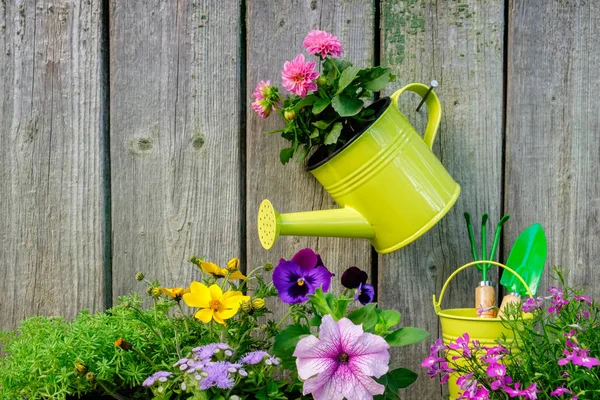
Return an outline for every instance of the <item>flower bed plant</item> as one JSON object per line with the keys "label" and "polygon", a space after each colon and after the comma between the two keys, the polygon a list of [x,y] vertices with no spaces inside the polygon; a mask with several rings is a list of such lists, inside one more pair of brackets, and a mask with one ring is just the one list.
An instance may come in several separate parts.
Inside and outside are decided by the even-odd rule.
{"label": "flower bed plant", "polygon": [[448,381],[450,374],[458,374],[458,382],[463,393],[460,399],[507,399],[512,398],[529,399],[600,399],[600,317],[599,304],[575,289],[565,286],[563,272],[554,269],[562,288],[553,286],[548,289],[548,296],[544,298],[529,298],[519,307],[509,307],[503,322],[514,332],[515,340],[509,343],[502,339],[494,346],[486,346],[472,339],[467,332],[446,347],[439,338],[431,348],[431,354],[423,361],[422,366],[427,368],[431,378],[439,377],[442,384]]}
{"label": "flower bed plant", "polygon": [[[368,275],[354,266],[342,275],[342,283],[346,288],[341,295],[327,291],[334,277],[311,249],[303,249],[289,260],[282,259],[274,269],[269,263],[244,275],[239,269],[239,259],[231,259],[224,268],[196,257],[190,259],[202,276],[187,287],[164,288],[157,281],[149,282],[140,272],[135,279],[144,282],[151,306],[145,307],[140,295],[121,297],[118,305],[105,312],[93,314],[84,311],[71,322],[61,318],[34,317],[24,321],[16,331],[2,333],[4,357],[0,359],[0,399],[56,399],[112,397],[118,399],[286,399],[290,398],[341,399],[398,399],[398,389],[411,385],[417,375],[408,369],[389,369],[389,347],[416,343],[426,339],[427,333],[417,328],[407,327],[398,328],[400,314],[393,310],[380,310],[373,301],[374,288],[367,283]],[[268,298],[277,298],[289,307],[286,314],[279,322],[269,319]],[[267,282],[264,275],[273,269],[273,282]]]}
{"label": "flower bed plant", "polygon": [[311,55],[316,56],[321,64],[321,73],[315,70],[316,62],[306,61],[304,54],[298,54],[292,61],[286,61],[281,75],[284,88],[292,94],[283,97],[276,86],[271,85],[271,81],[260,81],[254,92],[253,109],[265,120],[274,110],[282,117],[286,124],[284,128],[268,132],[277,133],[290,142],[290,147],[280,151],[280,159],[283,165],[295,156],[302,162],[314,150],[322,148],[325,154],[331,154],[339,149],[358,133],[375,120],[376,110],[366,107],[365,101],[371,100],[374,93],[384,88],[387,83],[396,79],[389,68],[380,67],[360,68],[354,66],[349,61],[338,58],[343,54],[343,47],[339,39],[328,32],[313,30],[304,39],[302,46]]}

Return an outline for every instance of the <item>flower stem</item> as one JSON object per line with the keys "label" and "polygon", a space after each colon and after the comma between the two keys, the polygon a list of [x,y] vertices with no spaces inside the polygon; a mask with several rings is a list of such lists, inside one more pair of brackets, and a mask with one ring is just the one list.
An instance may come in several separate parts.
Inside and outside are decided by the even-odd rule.
{"label": "flower stem", "polygon": [[113,392],[106,387],[101,381],[97,381],[98,383],[106,393],[107,394],[112,397],[119,400],[127,400],[127,398],[117,393]]}
{"label": "flower stem", "polygon": [[275,327],[276,329],[280,329],[279,328],[288,317],[292,314],[293,310],[293,309],[291,306],[288,311]]}
{"label": "flower stem", "polygon": [[186,333],[189,334],[189,329],[187,321],[187,316],[184,312],[180,302],[177,302],[178,307],[182,316],[186,330]]}
{"label": "flower stem", "polygon": [[337,73],[339,76],[340,72],[339,70],[333,61],[330,57],[326,57],[326,61],[330,63],[330,64]]}
{"label": "flower stem", "polygon": [[154,362],[147,356],[136,348],[134,347],[133,346],[131,350],[137,354],[138,356],[142,358],[147,362],[156,370],[158,369]]}

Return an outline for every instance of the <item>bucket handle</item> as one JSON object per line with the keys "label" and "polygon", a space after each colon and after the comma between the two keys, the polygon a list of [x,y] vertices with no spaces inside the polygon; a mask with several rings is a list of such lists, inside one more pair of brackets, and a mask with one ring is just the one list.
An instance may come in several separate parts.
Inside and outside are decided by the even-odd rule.
{"label": "bucket handle", "polygon": [[446,289],[452,279],[460,272],[466,268],[482,264],[491,264],[503,268],[513,274],[520,282],[526,289],[528,295],[533,298],[534,297],[529,287],[520,275],[517,274],[514,270],[503,264],[497,262],[486,260],[482,260],[480,261],[476,261],[466,264],[459,268],[450,275],[443,286],[439,296],[439,301],[436,301],[436,295],[433,295],[433,304],[435,312],[439,315],[441,311],[441,304]]}
{"label": "bucket handle", "polygon": [[[437,96],[432,89],[425,101],[428,111],[428,123],[423,138],[424,141],[431,150],[441,121],[442,110],[440,102]],[[429,87],[420,83],[411,83],[393,93],[390,97],[395,107],[398,108],[398,100],[401,94],[406,91],[410,91],[416,93],[422,97],[426,95],[429,90]]]}

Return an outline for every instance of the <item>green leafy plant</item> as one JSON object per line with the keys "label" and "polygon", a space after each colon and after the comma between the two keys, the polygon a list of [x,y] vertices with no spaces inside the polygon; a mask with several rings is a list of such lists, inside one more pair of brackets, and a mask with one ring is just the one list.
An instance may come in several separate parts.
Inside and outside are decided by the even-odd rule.
{"label": "green leafy plant", "polygon": [[278,133],[292,144],[280,152],[280,159],[283,165],[296,155],[299,162],[305,160],[312,151],[321,148],[323,156],[334,153],[363,129],[375,120],[377,110],[372,107],[367,107],[365,101],[371,101],[374,93],[379,91],[395,78],[390,69],[382,67],[358,68],[348,61],[337,58],[343,53],[342,46],[338,39],[329,33],[315,30],[309,33],[302,46],[312,55],[317,56],[322,67],[322,74],[314,71],[316,62],[306,62],[300,53],[294,60],[286,62],[282,73],[283,85],[291,94],[285,97],[280,94],[278,88],[268,82],[260,81],[254,93],[255,100],[251,106],[262,118],[266,118],[275,110],[285,121],[285,127],[267,133]]}

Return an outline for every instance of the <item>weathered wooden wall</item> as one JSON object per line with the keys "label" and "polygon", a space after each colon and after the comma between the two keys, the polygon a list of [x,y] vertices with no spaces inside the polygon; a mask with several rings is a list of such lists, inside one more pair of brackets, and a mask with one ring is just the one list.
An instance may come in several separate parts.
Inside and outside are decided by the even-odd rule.
{"label": "weathered wooden wall", "polygon": [[[19,319],[35,314],[73,316],[80,308],[103,309],[117,296],[136,289],[134,274],[140,270],[168,285],[186,282],[194,275],[186,260],[194,253],[221,263],[237,255],[251,266],[289,256],[302,247],[311,246],[321,253],[328,266],[338,274],[352,264],[371,271],[381,305],[402,311],[404,324],[424,327],[436,338],[440,328],[430,301],[452,270],[471,259],[462,214],[489,212],[493,224],[504,213],[512,214],[503,239],[503,260],[520,230],[538,220],[544,225],[549,241],[549,263],[571,269],[570,281],[599,297],[600,275],[594,273],[594,262],[600,255],[600,117],[594,95],[600,91],[600,80],[594,75],[600,64],[600,6],[593,1],[497,0],[409,0],[337,1],[195,0],[130,2],[125,0],[0,1],[0,269],[0,328],[14,327]],[[279,165],[278,154],[285,141],[262,133],[279,125],[274,119],[263,121],[249,107],[255,83],[264,78],[280,85],[282,63],[296,56],[306,32],[315,28],[331,31],[343,41],[348,58],[361,67],[375,62],[392,67],[399,78],[386,94],[410,82],[437,79],[445,114],[434,151],[462,187],[462,195],[449,215],[417,242],[390,255],[376,256],[364,240],[282,237],[271,252],[263,251],[256,234],[256,211],[261,200],[268,197],[281,212],[330,208],[336,205],[299,164]],[[403,392],[404,398],[437,399],[444,393],[437,383],[422,376],[416,384]],[[393,361],[416,370],[430,342],[395,352]],[[472,271],[450,287],[446,306],[460,305],[477,276]],[[428,112],[413,112],[418,99],[406,94],[399,107],[421,131]]]}

